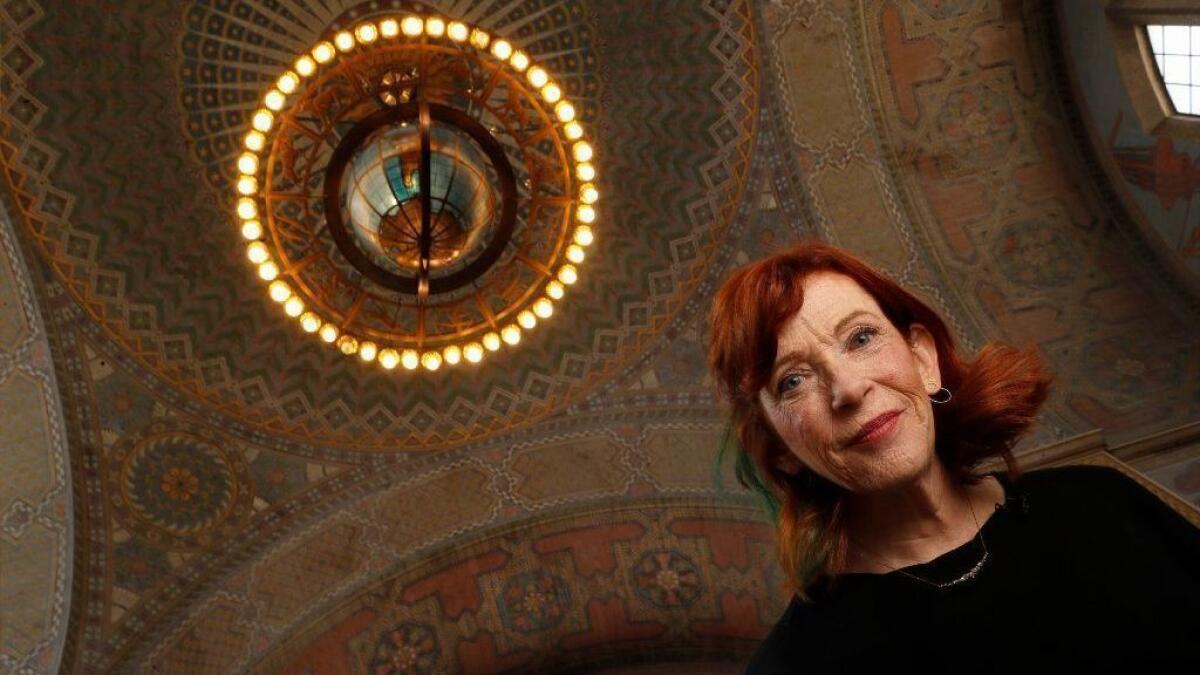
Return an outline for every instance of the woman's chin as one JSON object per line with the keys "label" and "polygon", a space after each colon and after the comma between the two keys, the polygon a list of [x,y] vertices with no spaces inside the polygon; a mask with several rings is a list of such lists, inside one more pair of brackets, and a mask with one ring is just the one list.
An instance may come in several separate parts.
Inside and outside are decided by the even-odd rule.
{"label": "woman's chin", "polygon": [[896,444],[856,458],[857,467],[850,467],[845,486],[852,492],[858,494],[876,492],[885,492],[903,487],[918,479],[928,471],[932,461],[932,453],[912,445]]}

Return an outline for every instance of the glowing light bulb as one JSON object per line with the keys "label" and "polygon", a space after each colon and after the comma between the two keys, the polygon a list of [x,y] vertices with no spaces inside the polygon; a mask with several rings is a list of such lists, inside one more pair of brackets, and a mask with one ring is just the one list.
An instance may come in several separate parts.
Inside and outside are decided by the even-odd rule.
{"label": "glowing light bulb", "polygon": [[530,60],[527,54],[517,49],[510,58],[510,65],[519,72],[522,72],[528,68],[530,64]]}
{"label": "glowing light bulb", "polygon": [[563,284],[570,285],[574,284],[578,278],[577,269],[572,265],[568,264],[559,269],[558,278]]}
{"label": "glowing light bulb", "polygon": [[544,86],[541,90],[541,94],[544,100],[549,104],[553,104],[559,101],[562,97],[562,90],[556,83],[551,83]]}
{"label": "glowing light bulb", "polygon": [[359,345],[357,339],[349,335],[343,335],[337,342],[338,347],[341,352],[346,355],[353,355],[358,351]]}
{"label": "glowing light bulb", "polygon": [[389,18],[380,22],[380,33],[385,38],[391,38],[395,37],[399,34],[400,30],[399,22],[395,19]]}
{"label": "glowing light bulb", "polygon": [[257,215],[257,205],[254,199],[247,197],[243,197],[238,200],[236,209],[239,217],[243,220],[254,219]]}
{"label": "glowing light bulb", "polygon": [[258,239],[262,236],[263,232],[261,224],[258,220],[248,220],[243,223],[241,230],[241,233],[244,238],[248,240],[254,240]]}
{"label": "glowing light bulb", "polygon": [[363,341],[359,347],[359,357],[365,362],[369,362],[375,359],[378,351],[377,345],[375,343],[368,341]]}
{"label": "glowing light bulb", "polygon": [[583,223],[593,223],[597,215],[593,206],[585,204],[579,206],[577,210],[576,216],[579,221]]}
{"label": "glowing light bulb", "polygon": [[314,60],[318,63],[324,64],[333,59],[336,54],[335,48],[333,44],[327,41],[322,41],[313,48],[311,53]]}
{"label": "glowing light bulb", "polygon": [[272,282],[269,287],[269,294],[272,300],[278,303],[282,303],[288,300],[292,295],[291,289],[286,282],[279,280]]}
{"label": "glowing light bulb", "polygon": [[573,105],[567,101],[560,101],[555,105],[554,112],[559,121],[564,123],[572,121],[575,117],[576,111]]}
{"label": "glowing light bulb", "polygon": [[297,296],[293,295],[284,305],[285,313],[291,317],[298,317],[303,313],[305,306],[302,300]]}
{"label": "glowing light bulb", "polygon": [[356,43],[353,35],[348,31],[342,31],[334,36],[334,43],[338,49],[344,52],[353,49]]}
{"label": "glowing light bulb", "polygon": [[257,190],[258,186],[257,180],[252,176],[246,176],[244,175],[239,178],[237,182],[237,190],[240,194],[249,196],[254,194]]}
{"label": "glowing light bulb", "polygon": [[412,370],[418,367],[420,363],[420,358],[417,351],[411,349],[407,349],[402,352],[400,359],[401,364],[405,369]]}
{"label": "glowing light bulb", "polygon": [[312,57],[306,55],[299,58],[294,65],[294,70],[300,77],[307,77],[313,74],[316,69],[316,63]]}
{"label": "glowing light bulb", "polygon": [[442,365],[442,357],[440,353],[435,351],[427,351],[421,355],[421,365],[431,371],[435,371]]}
{"label": "glowing light bulb", "polygon": [[363,23],[358,26],[355,31],[355,35],[358,41],[364,44],[369,44],[374,42],[379,36],[378,27],[373,23]]}
{"label": "glowing light bulb", "polygon": [[576,166],[576,177],[583,181],[589,181],[594,180],[596,174],[595,171],[594,166],[589,163],[581,163]]}
{"label": "glowing light bulb", "polygon": [[272,281],[276,279],[280,272],[278,265],[271,261],[267,261],[260,264],[257,271],[260,278],[265,281]]}
{"label": "glowing light bulb", "polygon": [[439,17],[428,17],[425,22],[425,33],[434,38],[439,38],[446,34],[446,24],[444,20]]}
{"label": "glowing light bulb", "polygon": [[521,338],[521,333],[520,328],[516,325],[510,324],[501,329],[501,339],[506,343],[510,345],[515,345],[519,343]]}
{"label": "glowing light bulb", "polygon": [[267,109],[274,111],[281,110],[286,100],[284,94],[277,90],[270,90],[264,97],[264,104]]}
{"label": "glowing light bulb", "polygon": [[572,153],[576,162],[589,162],[593,156],[593,149],[591,145],[585,141],[577,141],[572,148]]}
{"label": "glowing light bulb", "polygon": [[326,323],[321,326],[319,333],[321,339],[328,343],[333,343],[337,338],[339,334],[338,328],[334,325],[330,323]]}
{"label": "glowing light bulb", "polygon": [[482,337],[482,343],[485,349],[489,351],[495,351],[499,349],[501,345],[501,340],[500,335],[494,332],[489,332]]}
{"label": "glowing light bulb", "polygon": [[499,39],[492,43],[490,51],[497,58],[503,61],[508,59],[513,54],[513,49],[510,43],[502,39]]}
{"label": "glowing light bulb", "polygon": [[580,186],[580,200],[585,204],[593,204],[599,199],[599,192],[592,183],[586,183]]}
{"label": "glowing light bulb", "polygon": [[573,238],[576,244],[586,247],[591,245],[594,241],[594,234],[591,228],[586,225],[580,225],[575,230]]}
{"label": "glowing light bulb", "polygon": [[448,23],[447,34],[451,40],[458,42],[462,42],[466,40],[469,35],[469,30],[466,25],[460,22],[455,21]]}
{"label": "glowing light bulb", "polygon": [[398,364],[400,359],[398,352],[395,349],[387,348],[379,352],[378,362],[386,369],[390,370],[394,369]]}
{"label": "glowing light bulb", "polygon": [[470,43],[479,49],[486,49],[491,39],[489,34],[479,29],[472,29],[470,36]]}
{"label": "glowing light bulb", "polygon": [[321,328],[321,320],[315,313],[307,312],[300,317],[301,328],[308,333],[315,333]]}
{"label": "glowing light bulb", "polygon": [[468,362],[474,363],[478,363],[482,360],[484,353],[483,347],[478,343],[473,342],[467,344],[463,349],[463,355]]}
{"label": "glowing light bulb", "polygon": [[527,330],[533,329],[537,323],[537,317],[529,310],[522,310],[517,316],[517,323],[523,328]]}
{"label": "glowing light bulb", "polygon": [[574,244],[567,247],[566,257],[570,262],[578,264],[583,262],[585,258],[584,250],[579,246]]}
{"label": "glowing light bulb", "polygon": [[254,129],[264,133],[270,130],[273,124],[274,118],[273,114],[268,110],[264,109],[260,109],[252,116],[252,125]]}
{"label": "glowing light bulb", "polygon": [[549,297],[555,300],[560,300],[564,297],[565,289],[562,283],[553,279],[546,285],[546,292]]}
{"label": "glowing light bulb", "polygon": [[573,141],[582,138],[583,134],[583,128],[577,121],[573,121],[564,125],[563,130],[565,135],[568,139]]}
{"label": "glowing light bulb", "polygon": [[[276,84],[277,89],[284,94],[292,94],[299,85],[299,78],[293,73],[289,71],[279,77]],[[316,51],[314,48],[314,55]]]}
{"label": "glowing light bulb", "polygon": [[251,175],[256,174],[259,166],[259,161],[257,155],[250,153],[244,153],[239,156],[237,163],[238,171],[242,174]]}
{"label": "glowing light bulb", "polygon": [[532,307],[534,314],[541,319],[546,319],[552,316],[553,312],[553,303],[547,298],[541,298],[535,302]]}
{"label": "glowing light bulb", "polygon": [[251,130],[244,138],[244,147],[249,150],[255,152],[261,151],[265,146],[265,137],[263,133],[256,130]]}
{"label": "glowing light bulb", "polygon": [[420,17],[411,15],[405,17],[401,23],[401,30],[407,37],[416,37],[421,35],[424,31],[424,23]]}
{"label": "glowing light bulb", "polygon": [[534,66],[528,70],[526,76],[531,85],[539,89],[548,83],[549,77],[545,70],[538,66]]}
{"label": "glowing light bulb", "polygon": [[449,345],[443,351],[443,358],[446,364],[453,366],[459,363],[462,358],[462,352],[461,348],[455,345]]}

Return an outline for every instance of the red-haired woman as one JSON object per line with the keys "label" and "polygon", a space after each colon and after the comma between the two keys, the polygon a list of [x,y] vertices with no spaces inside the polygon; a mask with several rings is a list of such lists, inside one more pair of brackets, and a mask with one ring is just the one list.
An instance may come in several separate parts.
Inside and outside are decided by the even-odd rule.
{"label": "red-haired woman", "polygon": [[[1200,532],[1119,471],[1076,466],[1018,474],[1010,449],[1031,423],[1047,394],[1049,378],[1036,352],[989,344],[972,360],[959,355],[945,323],[923,302],[860,260],[830,245],[804,244],[737,270],[720,290],[713,306],[710,366],[730,401],[741,454],[738,474],[767,497],[777,514],[779,560],[797,594],[751,663],[749,673],[906,672],[1159,672],[1200,672]],[[1009,471],[982,475],[976,467],[993,457],[1003,457]]]}

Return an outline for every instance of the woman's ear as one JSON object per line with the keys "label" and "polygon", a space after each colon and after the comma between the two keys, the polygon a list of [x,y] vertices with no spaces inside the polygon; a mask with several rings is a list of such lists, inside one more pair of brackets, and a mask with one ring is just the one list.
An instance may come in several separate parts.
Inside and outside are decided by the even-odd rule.
{"label": "woman's ear", "polygon": [[910,325],[909,330],[908,341],[914,355],[918,372],[925,386],[927,394],[933,394],[943,385],[938,360],[938,355],[935,342],[931,334],[922,324],[915,323]]}

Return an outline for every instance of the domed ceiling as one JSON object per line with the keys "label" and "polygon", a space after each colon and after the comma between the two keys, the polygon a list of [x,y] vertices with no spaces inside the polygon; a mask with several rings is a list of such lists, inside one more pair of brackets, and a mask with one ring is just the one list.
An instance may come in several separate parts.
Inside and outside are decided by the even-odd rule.
{"label": "domed ceiling", "polygon": [[[0,154],[6,178],[4,205],[20,238],[55,371],[74,490],[74,509],[58,518],[74,531],[72,591],[32,624],[61,641],[64,672],[580,672],[654,662],[688,671],[735,672],[785,604],[767,524],[714,458],[726,428],[704,369],[705,312],[716,284],[732,267],[811,235],[858,250],[932,301],[970,349],[995,338],[1040,346],[1057,371],[1060,385],[1027,449],[1100,427],[1113,438],[1133,438],[1198,419],[1200,400],[1196,299],[1173,287],[1097,170],[1068,97],[1052,14],[1017,2],[961,2],[446,0],[438,2],[281,0],[108,3],[85,0],[14,0],[0,10],[4,35]],[[523,49],[561,83],[594,147],[599,203],[594,242],[566,299],[516,347],[437,371],[386,369],[344,356],[284,315],[246,259],[235,210],[236,158],[263,94],[298,55],[344,28],[411,12],[461,19]],[[390,202],[351,224],[360,247],[401,272],[413,253],[383,219]],[[352,171],[347,183],[387,180],[393,194],[421,183],[404,173],[405,132]],[[455,217],[443,239],[446,265],[474,250],[472,216]],[[5,642],[5,657],[49,670],[59,647]],[[434,151],[476,167],[485,161],[447,136]]]}

